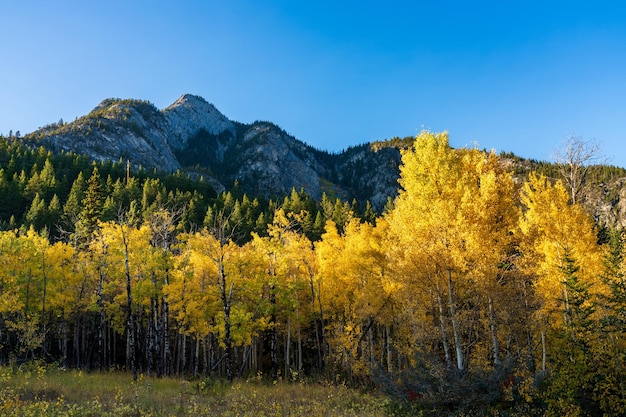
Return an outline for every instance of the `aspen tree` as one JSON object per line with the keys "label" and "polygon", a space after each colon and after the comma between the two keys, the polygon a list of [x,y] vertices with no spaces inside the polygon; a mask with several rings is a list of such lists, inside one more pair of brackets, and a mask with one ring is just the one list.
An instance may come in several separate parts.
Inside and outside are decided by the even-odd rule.
{"label": "aspen tree", "polygon": [[482,298],[485,302],[475,303],[478,309],[486,308],[489,317],[493,360],[495,364],[499,364],[499,348],[495,297],[499,296],[497,284],[501,266],[511,251],[511,234],[515,221],[515,189],[511,174],[504,170],[495,154],[481,152],[476,149],[453,149],[449,146],[447,133],[422,132],[417,137],[412,147],[402,152],[401,175],[399,181],[401,188],[394,207],[387,215],[390,227],[391,244],[390,255],[395,261],[395,273],[408,298],[406,302],[423,311],[430,304],[440,334],[442,351],[446,363],[450,365],[453,358],[448,344],[452,345],[458,371],[466,371],[469,348],[464,338],[478,324],[471,317],[481,312],[461,311],[466,298]]}
{"label": "aspen tree", "polygon": [[461,337],[461,329],[457,309],[457,301],[459,293],[457,274],[461,272],[462,265],[455,264],[456,253],[464,247],[459,229],[455,222],[459,214],[460,200],[465,191],[461,179],[462,175],[461,154],[449,148],[447,134],[433,134],[429,132],[422,132],[416,139],[412,148],[402,152],[401,175],[399,181],[401,189],[395,203],[395,207],[389,215],[390,231],[397,243],[394,255],[398,260],[397,269],[406,293],[412,300],[425,302],[427,291],[433,291],[437,301],[442,342],[446,363],[452,361],[448,349],[449,338],[448,327],[452,328],[454,350],[456,354],[456,368],[462,372],[466,366]]}
{"label": "aspen tree", "polygon": [[[285,213],[282,208],[275,212],[272,224],[268,225],[267,232],[268,236],[264,237],[253,234],[252,246],[261,261],[269,294],[270,321],[269,325],[270,349],[272,368],[277,366],[277,339],[279,325],[284,325],[285,351],[284,371],[286,375],[291,371],[301,372],[303,365],[303,324],[307,323],[312,311],[309,307],[316,292],[309,292],[314,273],[311,269],[314,262],[313,246],[308,238],[298,229],[306,216],[306,211]],[[292,359],[292,334],[295,335],[295,353]],[[276,372],[275,368],[272,373]]]}
{"label": "aspen tree", "polygon": [[571,204],[570,196],[560,181],[552,182],[545,177],[533,174],[524,185],[521,199],[524,209],[520,224],[522,236],[520,247],[522,257],[518,263],[521,269],[534,278],[536,292],[542,303],[536,313],[537,321],[541,324],[540,331],[542,354],[542,369],[547,370],[549,332],[553,330],[557,331],[569,325],[570,318],[567,312],[571,310],[570,301],[571,296],[563,270],[568,262],[576,263],[576,276],[581,283],[589,286],[590,296],[585,303],[592,303],[598,294],[607,292],[599,278],[602,270],[601,252],[594,229],[593,221],[579,204]]}
{"label": "aspen tree", "polygon": [[347,367],[348,371],[357,375],[369,375],[374,368],[378,367],[381,356],[390,353],[385,348],[381,335],[384,327],[388,329],[392,322],[392,308],[396,294],[397,287],[392,284],[386,275],[387,265],[381,230],[382,226],[376,227],[368,223],[361,223],[356,219],[352,219],[345,225],[343,235],[338,235],[334,222],[329,221],[321,241],[316,243],[316,252],[319,264],[319,273],[322,278],[320,287],[327,314],[335,323],[330,333],[330,340],[334,354],[335,360]]}

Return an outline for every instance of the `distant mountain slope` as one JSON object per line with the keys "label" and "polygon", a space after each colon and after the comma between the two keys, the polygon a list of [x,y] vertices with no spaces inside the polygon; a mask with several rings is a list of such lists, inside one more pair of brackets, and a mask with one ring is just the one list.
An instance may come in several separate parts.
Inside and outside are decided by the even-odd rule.
{"label": "distant mountain slope", "polygon": [[[202,97],[186,94],[161,111],[147,101],[128,99],[106,99],[86,115],[70,123],[50,124],[24,137],[25,141],[46,147],[54,151],[70,151],[88,155],[97,160],[128,160],[133,165],[168,173],[179,170],[194,176],[203,174],[218,191],[231,187],[237,180],[245,193],[268,197],[283,197],[293,189],[302,189],[318,200],[324,192],[349,200],[356,199],[362,204],[369,200],[378,212],[383,208],[388,198],[397,195],[400,158],[399,149],[410,143],[409,138],[359,145],[335,154],[318,150],[293,137],[271,122],[257,122],[245,124],[230,120]],[[609,171],[596,170],[593,180],[595,185],[586,202],[600,223],[626,226],[626,170],[612,167]],[[506,159],[522,179],[531,169],[543,170],[549,175],[555,175],[550,164],[508,155]]]}
{"label": "distant mountain slope", "polygon": [[400,156],[397,149],[386,149],[376,152],[366,145],[352,148],[339,154],[331,154],[317,150],[289,135],[277,126],[269,122],[246,124],[231,121],[201,97],[185,94],[165,109],[159,110],[149,102],[129,99],[107,99],[94,108],[90,113],[70,123],[49,125],[24,137],[28,141],[34,141],[55,151],[70,151],[86,154],[97,160],[129,160],[135,166],[169,172],[179,170],[211,178],[218,189],[231,187],[235,180],[239,182],[243,190],[251,194],[270,197],[285,195],[293,188],[304,189],[315,198],[320,198],[323,192],[332,193],[347,199],[356,198],[362,202],[370,200],[377,209],[382,208],[388,197],[396,194]]}

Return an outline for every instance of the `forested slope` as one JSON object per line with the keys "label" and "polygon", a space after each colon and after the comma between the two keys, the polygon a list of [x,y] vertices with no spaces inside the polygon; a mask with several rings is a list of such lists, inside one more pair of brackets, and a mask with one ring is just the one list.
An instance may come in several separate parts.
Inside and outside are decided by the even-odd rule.
{"label": "forested slope", "polygon": [[572,204],[571,191],[552,175],[525,171],[523,182],[506,157],[471,149],[451,149],[446,135],[423,132],[402,151],[399,196],[382,213],[323,195],[318,202],[297,189],[281,200],[256,199],[237,188],[218,194],[205,181],[180,174],[161,176],[128,170],[125,163],[93,162],[81,156],[29,149],[14,141],[0,141],[0,197],[2,228],[0,239],[0,361],[17,363],[36,358],[82,369],[125,369],[134,374],[241,377],[256,375],[286,379],[297,375],[318,376],[382,390],[419,404],[424,410],[491,412],[497,409],[523,414],[565,415],[575,413],[621,415],[626,411],[624,376],[626,290],[623,230],[610,227],[600,228],[584,205]]}

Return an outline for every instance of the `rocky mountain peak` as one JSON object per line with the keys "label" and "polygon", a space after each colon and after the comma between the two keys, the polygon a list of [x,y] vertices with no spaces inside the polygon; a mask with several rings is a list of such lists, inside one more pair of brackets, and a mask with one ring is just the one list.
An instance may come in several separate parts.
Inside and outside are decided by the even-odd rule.
{"label": "rocky mountain peak", "polygon": [[355,198],[362,202],[370,198],[375,208],[381,209],[388,196],[394,195],[397,187],[399,152],[373,152],[367,145],[359,148],[357,157],[353,152],[346,154],[331,154],[317,150],[290,135],[274,123],[258,121],[247,125],[230,120],[203,98],[192,94],[183,94],[173,103],[161,111],[145,100],[111,98],[102,101],[88,114],[70,123],[49,125],[28,135],[28,139],[56,151],[70,151],[88,155],[97,160],[130,161],[132,166],[169,172],[182,170],[192,175],[201,175],[220,191],[237,181],[245,192],[255,196],[278,197],[290,193],[292,189],[302,190],[319,199],[324,192],[345,198]]}
{"label": "rocky mountain peak", "polygon": [[233,122],[216,109],[214,106],[201,97],[189,94],[184,94],[161,112],[169,122],[170,134],[170,143],[174,149],[184,149],[189,139],[201,130],[203,130],[213,135],[218,135],[225,131],[230,131],[234,132],[235,127]]}

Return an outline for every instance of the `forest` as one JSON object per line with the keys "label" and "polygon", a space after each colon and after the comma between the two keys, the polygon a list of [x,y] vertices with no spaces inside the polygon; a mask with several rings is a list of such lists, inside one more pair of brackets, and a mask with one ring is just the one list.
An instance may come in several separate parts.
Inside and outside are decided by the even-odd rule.
{"label": "forest", "polygon": [[167,175],[131,169],[125,162],[91,162],[88,157],[25,147],[19,142],[0,137],[0,365],[40,360],[62,367],[94,371],[125,370],[136,379],[137,375],[238,378],[260,376],[271,381],[321,378],[380,391],[431,410],[510,410],[529,415],[624,415],[626,411],[626,253],[624,231],[599,224],[579,202],[580,183],[532,171],[521,181],[494,152],[450,148],[446,133],[421,132],[402,152],[398,196],[378,214],[369,206],[326,195],[317,203],[302,190],[271,200],[247,196],[236,186],[218,195],[207,181],[177,173]]}

